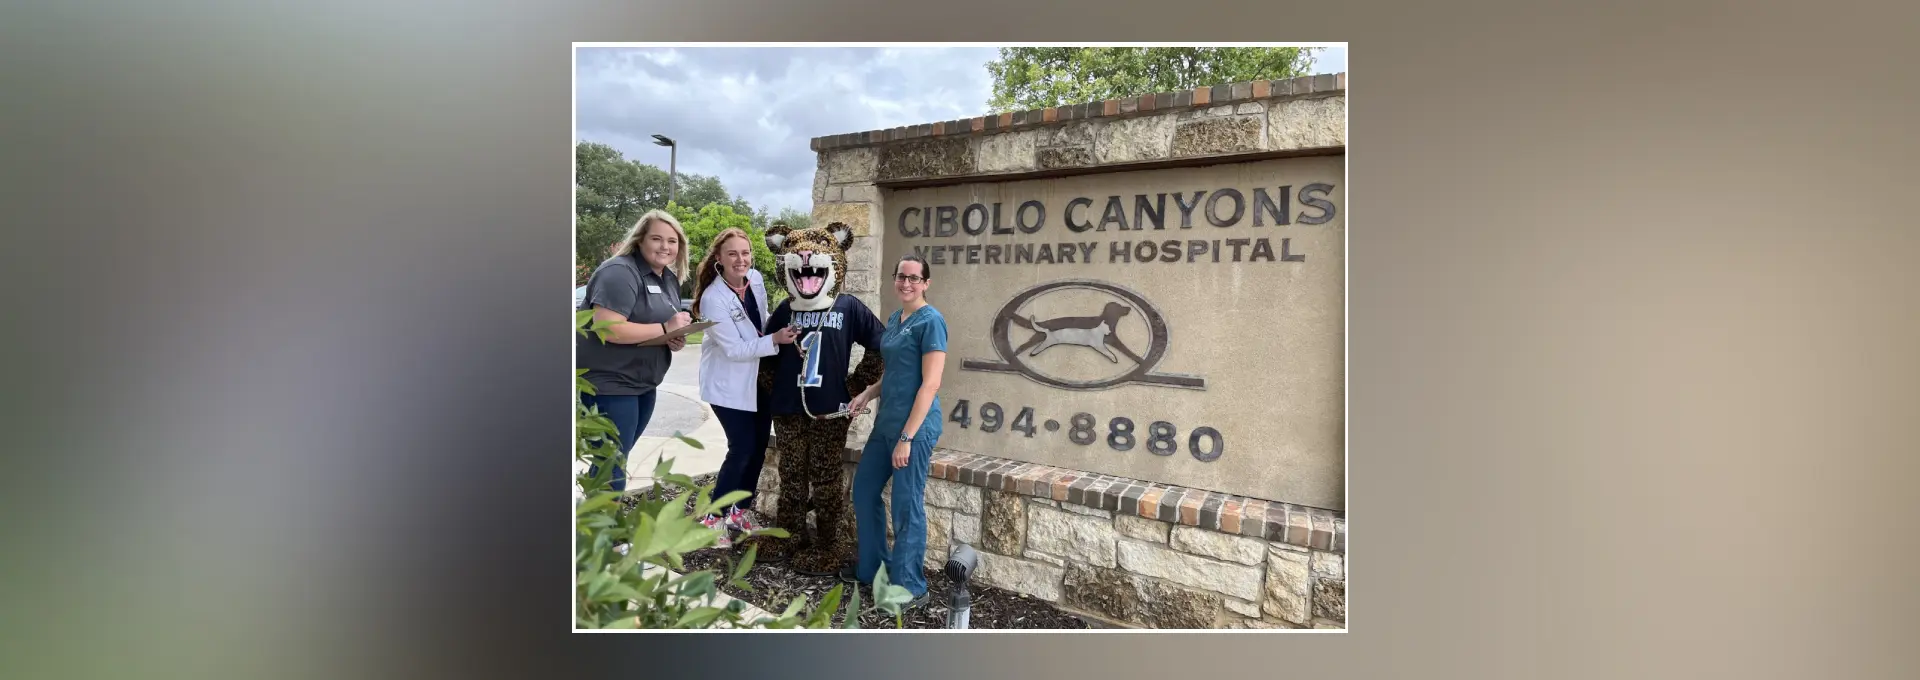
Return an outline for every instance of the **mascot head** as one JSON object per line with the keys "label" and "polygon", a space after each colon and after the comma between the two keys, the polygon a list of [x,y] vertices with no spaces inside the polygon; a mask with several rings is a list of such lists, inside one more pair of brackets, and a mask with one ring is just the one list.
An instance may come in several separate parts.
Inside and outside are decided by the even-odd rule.
{"label": "mascot head", "polygon": [[791,309],[798,311],[817,311],[831,308],[842,289],[848,264],[846,251],[852,245],[853,233],[845,224],[835,222],[824,228],[793,230],[786,223],[774,223],[768,229],[764,240],[775,258],[779,281],[789,295]]}

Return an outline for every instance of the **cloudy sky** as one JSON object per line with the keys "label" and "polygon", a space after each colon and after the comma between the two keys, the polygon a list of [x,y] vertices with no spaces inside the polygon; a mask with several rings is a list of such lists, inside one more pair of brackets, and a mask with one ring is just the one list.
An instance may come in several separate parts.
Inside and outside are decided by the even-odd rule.
{"label": "cloudy sky", "polygon": [[[969,117],[984,113],[992,84],[984,65],[998,56],[995,48],[746,48],[712,47],[579,48],[576,60],[576,139],[610,144],[631,159],[666,168],[669,150],[652,144],[652,134],[663,134],[679,142],[681,172],[718,176],[730,192],[777,213],[783,206],[810,213],[814,156],[807,143],[814,137]],[[1346,48],[1332,47],[1316,54],[1315,73],[1346,71]]]}

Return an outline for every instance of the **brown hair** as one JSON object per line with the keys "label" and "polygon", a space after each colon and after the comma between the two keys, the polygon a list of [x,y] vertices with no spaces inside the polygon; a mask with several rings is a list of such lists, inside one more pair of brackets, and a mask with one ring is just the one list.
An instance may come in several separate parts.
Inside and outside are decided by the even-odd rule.
{"label": "brown hair", "polygon": [[897,275],[900,269],[899,265],[908,262],[915,262],[920,264],[920,277],[929,281],[933,278],[932,277],[930,264],[919,254],[909,253],[902,256],[896,266],[895,274]]}
{"label": "brown hair", "polygon": [[693,302],[691,311],[696,318],[701,318],[701,301],[706,289],[720,276],[716,269],[719,253],[728,241],[735,238],[746,240],[751,252],[752,239],[740,228],[728,228],[719,233],[715,238],[695,271],[695,283],[692,296]]}

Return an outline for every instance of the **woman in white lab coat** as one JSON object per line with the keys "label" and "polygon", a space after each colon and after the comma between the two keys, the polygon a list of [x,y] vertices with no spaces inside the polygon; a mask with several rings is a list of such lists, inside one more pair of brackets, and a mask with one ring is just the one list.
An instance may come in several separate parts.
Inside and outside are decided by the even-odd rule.
{"label": "woman in white lab coat", "polygon": [[[762,328],[769,311],[767,293],[762,275],[753,268],[752,242],[745,232],[732,228],[720,232],[697,269],[693,312],[698,318],[718,322],[705,331],[700,360],[701,398],[711,405],[726,434],[728,450],[716,482],[715,499],[735,490],[756,492],[772,425],[766,395],[758,390],[757,376],[761,358],[776,355],[777,345],[792,343],[797,332],[789,327],[765,334]],[[748,532],[757,528],[743,511],[752,509],[752,496],[725,510],[723,515],[703,518],[703,525]],[[720,547],[732,544],[723,530]]]}

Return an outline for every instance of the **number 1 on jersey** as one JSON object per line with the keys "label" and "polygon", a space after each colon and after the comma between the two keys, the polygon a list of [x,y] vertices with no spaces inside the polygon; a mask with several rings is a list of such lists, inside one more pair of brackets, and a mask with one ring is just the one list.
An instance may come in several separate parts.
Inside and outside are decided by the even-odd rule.
{"label": "number 1 on jersey", "polygon": [[800,339],[800,345],[803,350],[803,370],[798,379],[799,386],[806,387],[819,387],[824,383],[819,373],[821,332],[816,330],[808,333]]}

